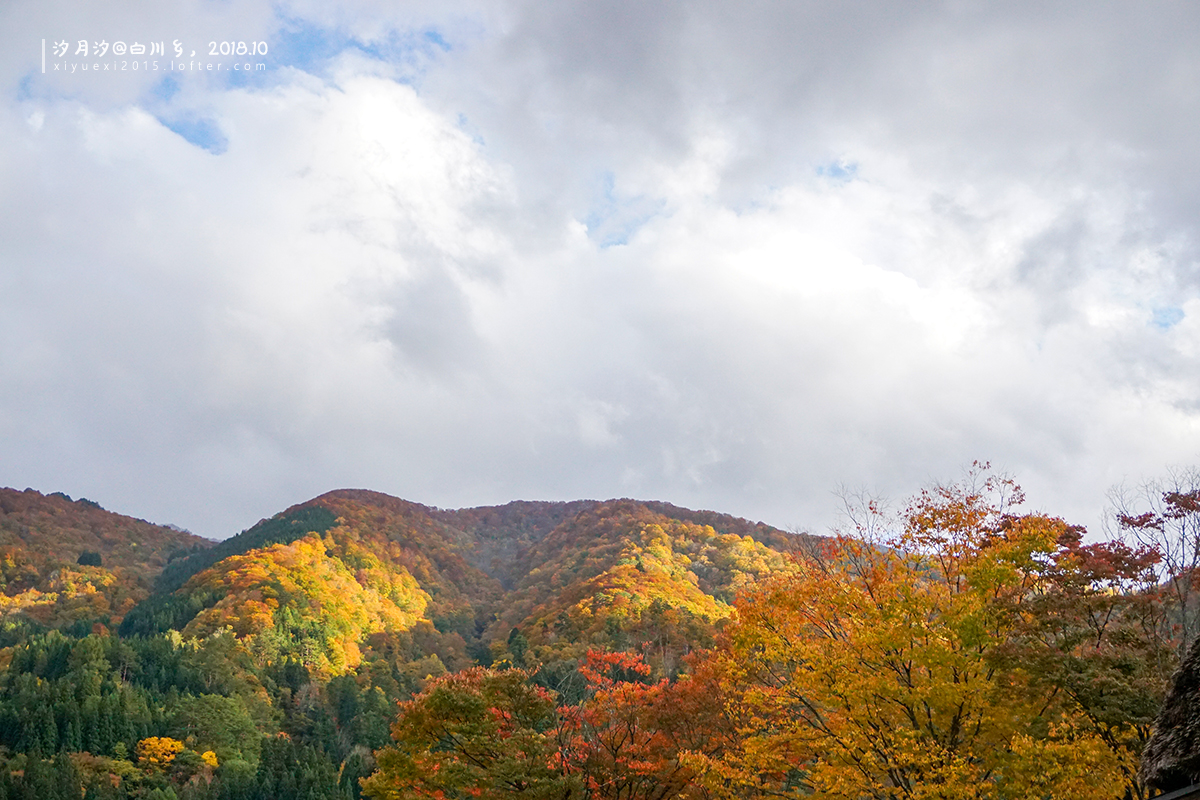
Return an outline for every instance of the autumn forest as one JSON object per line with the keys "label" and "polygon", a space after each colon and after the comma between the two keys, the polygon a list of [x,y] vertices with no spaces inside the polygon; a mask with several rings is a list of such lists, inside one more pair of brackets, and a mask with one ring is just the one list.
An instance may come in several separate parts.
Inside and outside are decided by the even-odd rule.
{"label": "autumn forest", "polygon": [[514,503],[447,511],[364,490],[337,490],[290,508],[220,543],[115,513],[69,495],[0,489],[0,799],[293,800],[638,800],[766,798],[900,799],[1150,798],[1139,764],[1173,673],[1200,631],[1200,474],[1184,471],[1111,496],[1105,531],[1086,531],[1050,513],[1029,510],[1016,481],[978,463],[960,477],[890,506],[868,496],[847,496],[844,523],[828,536],[789,532],[719,513],[633,500]]}

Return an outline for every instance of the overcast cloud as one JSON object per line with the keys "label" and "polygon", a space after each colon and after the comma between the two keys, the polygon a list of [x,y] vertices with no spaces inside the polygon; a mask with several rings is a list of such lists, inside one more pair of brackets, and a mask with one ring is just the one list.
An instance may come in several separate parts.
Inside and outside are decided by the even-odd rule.
{"label": "overcast cloud", "polygon": [[[1109,486],[1200,461],[1200,302],[1196,254],[1200,207],[1200,7],[1186,3],[714,3],[72,2],[21,0],[0,7],[0,484],[86,496],[112,509],[221,539],[284,507],[336,487],[368,487],[439,507],[634,495],[820,531],[835,518],[839,484],[901,497],[980,458],[1013,473],[1037,507],[1097,527]],[[164,42],[157,69],[118,70],[118,55],[95,56],[99,42]],[[208,57],[209,41],[267,41],[265,57]]]}

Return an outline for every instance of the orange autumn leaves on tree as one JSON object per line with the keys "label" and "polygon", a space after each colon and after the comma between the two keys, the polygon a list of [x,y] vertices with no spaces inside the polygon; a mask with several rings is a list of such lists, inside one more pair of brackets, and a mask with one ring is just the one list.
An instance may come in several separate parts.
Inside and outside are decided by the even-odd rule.
{"label": "orange autumn leaves on tree", "polygon": [[1006,645],[1026,632],[1021,622],[1025,600],[1035,596],[1067,526],[1060,520],[1039,515],[1013,516],[1007,506],[1021,497],[1014,484],[982,473],[970,475],[966,483],[923,492],[906,510],[899,533],[885,540],[868,541],[879,520],[877,509],[867,508],[855,537],[840,537],[804,563],[800,572],[763,581],[743,594],[737,604],[737,617],[714,656],[727,678],[727,701],[740,723],[740,741],[718,758],[693,760],[711,790],[728,797],[798,791],[816,798],[899,800],[903,798],[1103,798],[1123,795],[1120,755],[1106,744],[1074,703],[1050,686],[1035,685],[1018,665],[1005,668],[999,657]]}
{"label": "orange autumn leaves on tree", "polygon": [[590,688],[589,697],[578,706],[556,706],[556,694],[530,683],[528,671],[475,669],[443,677],[402,707],[392,732],[396,745],[378,752],[379,770],[363,784],[364,795],[382,800],[393,800],[520,796],[544,798],[586,797],[631,800],[664,800],[686,794],[694,784],[694,771],[680,760],[688,747],[708,751],[704,744],[713,687],[691,679],[642,683],[650,668],[637,655],[590,651],[580,670]]}
{"label": "orange autumn leaves on tree", "polygon": [[573,783],[560,773],[554,755],[555,700],[548,690],[530,685],[525,671],[476,668],[438,678],[414,699],[400,704],[400,716],[391,728],[395,745],[377,752],[378,771],[363,783],[364,795],[381,800],[414,800],[418,798],[495,798],[520,794],[542,797],[564,797]]}
{"label": "orange autumn leaves on tree", "polygon": [[590,696],[582,705],[559,708],[558,759],[563,773],[578,779],[588,797],[630,800],[660,800],[680,796],[693,785],[694,772],[680,757],[689,748],[708,750],[708,737],[695,735],[709,726],[704,707],[706,698],[699,697],[696,689],[709,688],[687,677],[673,683],[665,678],[653,683],[643,683],[651,668],[640,657],[626,653],[604,653],[590,650],[579,670],[590,688]]}

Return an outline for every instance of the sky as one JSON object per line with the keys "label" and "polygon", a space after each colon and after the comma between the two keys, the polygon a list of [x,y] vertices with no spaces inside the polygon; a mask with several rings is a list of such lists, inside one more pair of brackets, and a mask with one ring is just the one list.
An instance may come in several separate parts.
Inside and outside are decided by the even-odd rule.
{"label": "sky", "polygon": [[957,479],[972,461],[987,461],[1025,486],[1030,506],[1100,530],[1110,489],[1200,462],[1200,147],[1200,5],[1182,2],[645,2],[298,0],[9,0],[0,6],[0,485],[87,497],[110,509],[221,539],[289,506],[338,487],[369,488],[440,508],[613,496],[658,499],[821,533],[837,522],[843,492],[869,491],[899,503],[925,485]]}

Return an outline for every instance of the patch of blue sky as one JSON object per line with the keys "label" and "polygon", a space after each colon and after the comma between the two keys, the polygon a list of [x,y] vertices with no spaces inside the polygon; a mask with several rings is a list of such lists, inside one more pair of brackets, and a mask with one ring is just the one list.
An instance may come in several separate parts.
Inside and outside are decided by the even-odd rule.
{"label": "patch of blue sky", "polygon": [[443,52],[449,52],[452,48],[449,42],[445,40],[442,34],[435,29],[424,31],[424,38],[431,43],[442,49]]}
{"label": "patch of blue sky", "polygon": [[1152,315],[1151,324],[1156,327],[1162,330],[1167,330],[1173,327],[1182,321],[1185,317],[1185,313],[1182,308],[1171,306],[1153,308]]}
{"label": "patch of blue sky", "polygon": [[87,102],[89,95],[87,87],[81,83],[71,86],[63,81],[47,81],[40,73],[28,73],[13,85],[15,102],[24,103],[30,101],[45,101],[49,102],[64,101],[80,101]]}
{"label": "patch of blue sky", "polygon": [[[270,60],[272,68],[291,67],[313,74],[321,74],[332,60],[344,52],[353,49],[369,57],[399,68],[399,79],[407,83],[415,82],[426,70],[432,61],[453,50],[453,46],[442,31],[435,28],[390,32],[389,36],[365,42],[340,29],[322,28],[300,20],[285,20],[284,26],[271,41]],[[250,76],[242,76],[243,82]]]}
{"label": "patch of blue sky", "polygon": [[836,183],[848,183],[857,177],[859,167],[858,163],[839,159],[816,166],[816,173]]}
{"label": "patch of blue sky", "polygon": [[215,121],[199,117],[188,116],[166,119],[159,117],[159,121],[165,126],[192,144],[216,155],[224,153],[228,146],[229,141]]}
{"label": "patch of blue sky", "polygon": [[[279,67],[290,67],[314,75],[323,75],[333,60],[349,49],[398,67],[397,79],[412,84],[425,71],[432,60],[452,50],[452,45],[440,31],[431,28],[404,32],[394,32],[387,38],[364,43],[341,29],[320,27],[302,21],[285,19],[281,28],[268,40],[268,53],[237,58],[238,63],[250,66],[239,70],[227,68],[219,73],[205,73],[204,78],[226,88],[273,85],[277,80]],[[166,75],[143,94],[141,105],[154,113],[164,125],[191,143],[215,154],[224,153],[229,143],[216,122],[201,115],[174,108],[183,81],[191,77],[190,72],[179,76]],[[252,68],[264,62],[266,69]],[[464,120],[460,120],[460,127],[467,128]],[[472,137],[482,144],[477,134]]]}
{"label": "patch of blue sky", "polygon": [[587,228],[588,236],[603,249],[627,244],[638,231],[653,218],[663,213],[665,201],[644,196],[626,197],[618,196],[615,190],[615,178],[612,172],[604,172],[599,177],[598,195],[582,221]]}
{"label": "patch of blue sky", "polygon": [[17,86],[17,100],[23,102],[34,97],[33,87],[35,78],[33,73],[28,73],[20,80]]}
{"label": "patch of blue sky", "polygon": [[170,101],[180,90],[180,86],[178,81],[175,77],[168,75],[150,88],[148,95],[152,100],[165,103]]}
{"label": "patch of blue sky", "polygon": [[399,68],[399,79],[410,84],[415,84],[439,58],[453,51],[453,46],[439,30],[432,28],[420,30],[397,32],[392,32],[388,38],[367,43],[355,43],[358,49],[369,56]]}
{"label": "patch of blue sky", "polygon": [[287,66],[311,73],[319,72],[328,61],[345,50],[356,45],[354,38],[340,30],[320,27],[296,20],[287,20],[284,27],[272,38],[268,55],[272,66],[277,68]]}

